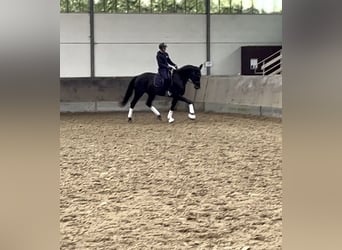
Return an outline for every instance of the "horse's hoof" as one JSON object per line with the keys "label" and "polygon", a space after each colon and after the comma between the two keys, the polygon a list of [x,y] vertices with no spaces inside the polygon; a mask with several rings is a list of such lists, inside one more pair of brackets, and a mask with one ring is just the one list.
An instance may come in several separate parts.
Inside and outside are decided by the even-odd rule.
{"label": "horse's hoof", "polygon": [[193,120],[196,119],[196,115],[194,114],[189,113],[188,115],[189,119]]}
{"label": "horse's hoof", "polygon": [[169,118],[168,121],[170,123],[172,123],[176,120],[173,118]]}
{"label": "horse's hoof", "polygon": [[128,122],[131,123],[132,122],[132,118],[128,118]]}
{"label": "horse's hoof", "polygon": [[161,115],[158,115],[157,118],[158,120],[162,121],[162,119]]}

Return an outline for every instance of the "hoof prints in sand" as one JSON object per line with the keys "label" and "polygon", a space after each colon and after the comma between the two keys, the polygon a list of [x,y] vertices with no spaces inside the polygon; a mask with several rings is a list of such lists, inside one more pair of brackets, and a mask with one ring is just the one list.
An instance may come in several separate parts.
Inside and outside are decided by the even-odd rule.
{"label": "hoof prints in sand", "polygon": [[187,120],[186,113],[179,112],[175,113],[176,122],[172,124],[155,119],[152,113],[135,113],[134,122],[128,125],[125,113],[90,114],[62,114],[60,129],[61,143],[60,158],[61,188],[60,199],[61,213],[60,217],[61,249],[241,249],[248,246],[252,249],[281,249],[281,184],[281,123],[277,120],[214,114],[199,113],[196,121]]}

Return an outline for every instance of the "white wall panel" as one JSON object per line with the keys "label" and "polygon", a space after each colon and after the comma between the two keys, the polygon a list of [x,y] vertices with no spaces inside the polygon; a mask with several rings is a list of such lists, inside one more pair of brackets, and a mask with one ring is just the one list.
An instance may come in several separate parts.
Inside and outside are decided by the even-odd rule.
{"label": "white wall panel", "polygon": [[211,42],[215,43],[219,42],[228,43],[282,43],[282,15],[212,15],[211,20]]}
{"label": "white wall panel", "polygon": [[95,76],[132,76],[147,71],[152,72],[156,72],[156,67],[154,63],[154,52],[155,50],[153,45],[116,44],[97,44],[95,47]]}
{"label": "white wall panel", "polygon": [[180,67],[186,65],[190,64],[191,65],[198,66],[206,61],[206,45],[207,44],[204,43],[200,44],[170,44],[168,51],[172,60]]}
{"label": "white wall panel", "polygon": [[214,75],[234,75],[238,74],[241,70],[241,45],[239,44],[213,44],[211,47],[211,55],[213,60],[213,65],[211,69],[211,74]]}
{"label": "white wall panel", "polygon": [[166,15],[158,14],[154,15],[116,14],[112,15],[108,14],[95,14],[95,41],[98,43],[153,43],[157,44],[161,42],[176,42],[180,43],[195,42],[205,42],[206,34],[205,15]]}
{"label": "white wall panel", "polygon": [[[96,76],[130,76],[137,75],[144,72],[157,72],[158,68],[157,66],[156,55],[158,48],[155,44],[97,44],[95,47],[95,68]],[[205,44],[187,44],[183,45],[177,44],[170,44],[167,51],[168,51],[172,60],[180,67],[189,64],[198,66],[205,61]]]}
{"label": "white wall panel", "polygon": [[60,44],[60,77],[90,77],[90,44]]}
{"label": "white wall panel", "polygon": [[[166,15],[134,14],[95,14],[95,76],[130,76],[139,74],[146,71],[157,72],[157,66],[155,58],[159,42],[165,42],[169,45],[168,50],[172,59],[180,66],[187,64],[198,65],[206,60],[206,15],[188,15],[170,14]],[[211,71],[212,75],[235,75],[241,71],[241,46],[256,45],[280,45],[282,41],[282,15],[211,15],[211,60],[213,64]],[[61,48],[61,77],[77,77],[90,75],[90,45],[81,43],[89,43],[89,14],[61,14],[61,30],[60,34]]]}
{"label": "white wall panel", "polygon": [[67,13],[69,14],[60,14],[60,42],[63,43],[89,43],[90,41],[89,34],[90,36],[90,25],[89,14],[73,14]]}

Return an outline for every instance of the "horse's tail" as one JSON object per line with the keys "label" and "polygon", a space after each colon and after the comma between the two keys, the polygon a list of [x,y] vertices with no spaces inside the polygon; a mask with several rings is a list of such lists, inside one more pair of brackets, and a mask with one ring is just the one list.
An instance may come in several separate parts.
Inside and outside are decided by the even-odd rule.
{"label": "horse's tail", "polygon": [[130,82],[127,89],[126,93],[121,103],[120,104],[121,106],[125,106],[127,103],[130,97],[132,96],[135,85],[135,81],[137,77],[134,77]]}

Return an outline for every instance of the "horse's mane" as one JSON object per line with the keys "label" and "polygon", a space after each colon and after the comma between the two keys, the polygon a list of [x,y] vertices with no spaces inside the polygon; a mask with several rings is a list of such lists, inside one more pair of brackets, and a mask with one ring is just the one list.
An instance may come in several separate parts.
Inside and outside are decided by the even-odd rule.
{"label": "horse's mane", "polygon": [[184,71],[192,69],[191,70],[198,68],[198,67],[191,65],[186,65],[178,69],[178,71]]}

